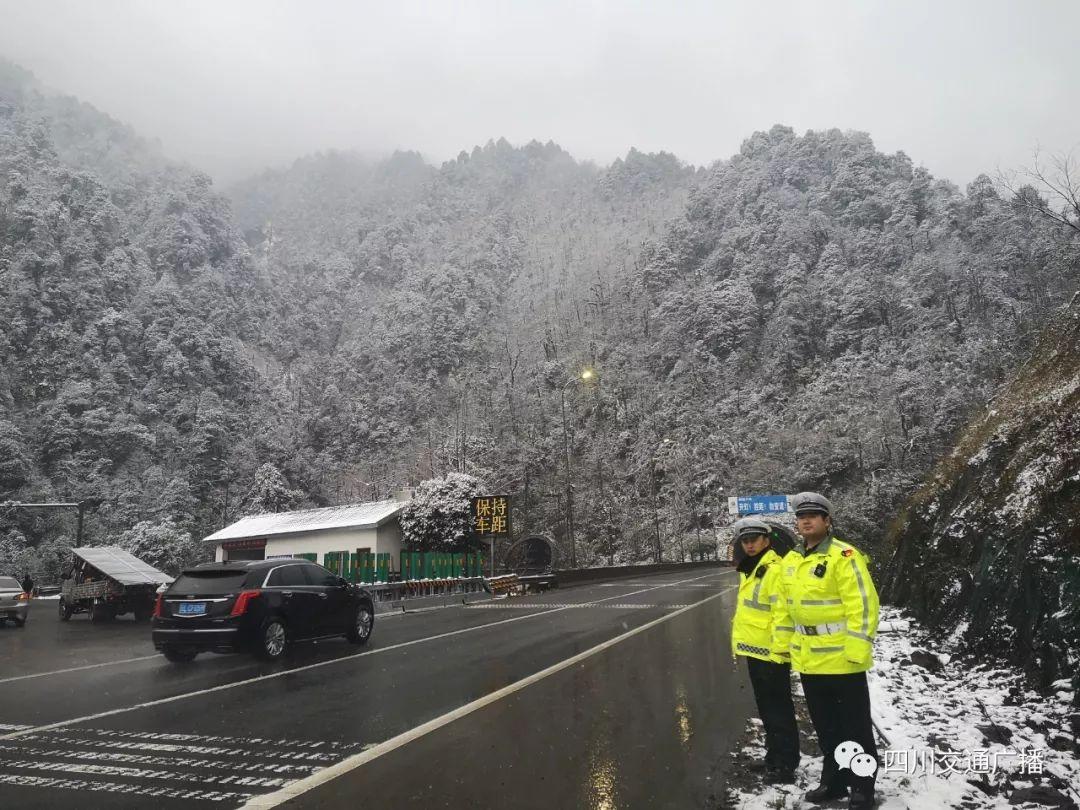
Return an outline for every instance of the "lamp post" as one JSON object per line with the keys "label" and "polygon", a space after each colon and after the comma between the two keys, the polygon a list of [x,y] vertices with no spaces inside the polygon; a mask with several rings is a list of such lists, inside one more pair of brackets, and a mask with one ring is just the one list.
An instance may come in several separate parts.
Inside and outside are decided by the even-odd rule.
{"label": "lamp post", "polygon": [[658,485],[656,475],[656,459],[654,455],[651,455],[649,460],[651,483],[652,507],[654,523],[654,538],[655,542],[654,561],[659,565],[662,561],[662,553],[661,532],[659,516],[658,495]]}
{"label": "lamp post", "polygon": [[572,476],[565,402],[565,394],[568,387],[576,382],[588,382],[594,379],[596,375],[592,369],[586,368],[577,376],[570,379],[560,387],[560,411],[561,415],[565,473],[565,482],[567,509],[567,531],[570,549],[570,568],[577,568],[576,542],[573,512],[573,497]]}

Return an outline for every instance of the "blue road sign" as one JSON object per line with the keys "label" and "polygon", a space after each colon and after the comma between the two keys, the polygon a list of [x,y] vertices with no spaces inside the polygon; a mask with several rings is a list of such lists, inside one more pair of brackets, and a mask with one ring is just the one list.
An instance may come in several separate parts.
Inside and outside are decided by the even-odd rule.
{"label": "blue road sign", "polygon": [[755,495],[753,496],[739,496],[729,498],[729,509],[733,514],[742,515],[786,513],[789,509],[787,495]]}

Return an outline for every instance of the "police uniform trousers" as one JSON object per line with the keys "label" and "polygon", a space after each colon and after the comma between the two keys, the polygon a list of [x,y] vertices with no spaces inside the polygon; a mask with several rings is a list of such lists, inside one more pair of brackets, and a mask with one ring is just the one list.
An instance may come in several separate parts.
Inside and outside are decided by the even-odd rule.
{"label": "police uniform trousers", "polygon": [[780,664],[744,655],[758,710],[765,731],[766,755],[765,765],[769,768],[784,771],[794,771],[799,761],[799,739],[791,693],[790,664]]}
{"label": "police uniform trousers", "polygon": [[847,740],[861,744],[865,752],[878,759],[870,711],[870,704],[866,672],[847,674],[800,674],[808,710],[823,753],[822,785],[846,785],[867,792],[873,792],[876,776],[856,777],[849,769],[840,769],[833,755],[836,747]]}

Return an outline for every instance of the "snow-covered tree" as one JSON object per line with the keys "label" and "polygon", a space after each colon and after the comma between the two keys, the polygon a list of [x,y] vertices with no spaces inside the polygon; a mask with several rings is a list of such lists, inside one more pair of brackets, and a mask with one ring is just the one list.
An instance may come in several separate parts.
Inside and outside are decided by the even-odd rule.
{"label": "snow-covered tree", "polygon": [[18,568],[23,564],[23,556],[27,550],[26,538],[19,530],[13,529],[7,532],[0,532],[0,572],[6,575],[21,577],[24,572]]}
{"label": "snow-covered tree", "polygon": [[244,498],[245,514],[256,514],[287,511],[295,507],[304,498],[301,491],[291,489],[283,473],[271,463],[265,463],[256,471],[254,482]]}
{"label": "snow-covered tree", "polygon": [[150,521],[142,521],[123,533],[116,539],[115,544],[154,567],[175,577],[183,567],[199,562],[202,552],[198,543],[189,532],[183,530],[170,518],[156,524]]}
{"label": "snow-covered tree", "polygon": [[0,492],[16,490],[29,481],[30,475],[30,462],[24,439],[14,424],[5,420],[0,420]]}
{"label": "snow-covered tree", "polygon": [[429,479],[420,484],[413,497],[402,510],[401,519],[403,539],[406,545],[417,550],[438,550],[445,551],[462,547],[469,537],[472,527],[470,508],[472,498],[481,495],[481,482],[474,477],[463,473],[450,473],[444,478]]}

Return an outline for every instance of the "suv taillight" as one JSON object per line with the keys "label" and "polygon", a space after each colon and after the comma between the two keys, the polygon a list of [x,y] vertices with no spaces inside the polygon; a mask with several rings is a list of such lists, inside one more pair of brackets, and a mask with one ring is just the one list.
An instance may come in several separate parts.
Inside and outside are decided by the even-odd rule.
{"label": "suv taillight", "polygon": [[159,619],[162,615],[163,607],[163,594],[159,593],[156,598],[152,616]]}
{"label": "suv taillight", "polygon": [[257,589],[253,590],[245,590],[240,593],[231,611],[230,616],[235,617],[239,616],[245,613],[250,602],[261,595],[261,591]]}

